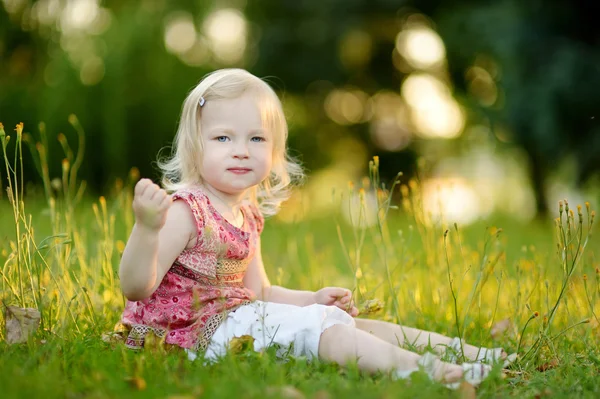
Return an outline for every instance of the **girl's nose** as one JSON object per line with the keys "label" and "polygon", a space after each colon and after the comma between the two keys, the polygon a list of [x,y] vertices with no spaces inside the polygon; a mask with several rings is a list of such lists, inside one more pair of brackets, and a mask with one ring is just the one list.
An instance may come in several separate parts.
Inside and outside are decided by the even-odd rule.
{"label": "girl's nose", "polygon": [[245,143],[241,142],[243,143],[237,143],[234,147],[234,151],[233,156],[236,158],[248,158],[249,153],[248,152],[248,147]]}

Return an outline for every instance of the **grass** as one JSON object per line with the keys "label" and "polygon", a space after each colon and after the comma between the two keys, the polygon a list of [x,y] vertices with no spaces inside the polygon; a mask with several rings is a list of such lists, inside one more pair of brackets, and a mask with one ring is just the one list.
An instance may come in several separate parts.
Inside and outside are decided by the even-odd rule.
{"label": "grass", "polygon": [[[431,217],[422,211],[418,182],[399,180],[397,201],[391,201],[378,178],[376,158],[362,187],[351,188],[332,197],[336,203],[355,195],[359,203],[372,192],[378,197],[375,224],[362,228],[342,222],[339,214],[289,224],[270,219],[263,234],[263,255],[272,282],[293,288],[316,289],[328,284],[351,287],[360,307],[377,300],[383,304],[382,310],[361,317],[373,317],[465,338],[468,342],[488,346],[501,346],[520,355],[519,361],[501,378],[499,370],[477,390],[477,397],[597,397],[600,393],[600,326],[600,266],[596,258],[598,239],[590,234],[594,215],[587,207],[568,209],[566,202],[556,211],[558,220],[524,225],[504,217],[466,227],[431,223]],[[450,392],[418,373],[412,381],[392,381],[384,375],[368,376],[352,368],[345,370],[334,365],[297,359],[277,360],[272,353],[233,352],[220,363],[212,366],[189,362],[179,351],[164,353],[160,346],[134,354],[118,342],[104,342],[101,337],[117,323],[124,301],[120,293],[117,271],[120,254],[133,223],[131,208],[132,186],[138,177],[135,168],[126,181],[118,181],[104,198],[86,198],[83,183],[76,178],[84,149],[73,150],[62,136],[58,136],[65,150],[62,177],[52,180],[48,174],[47,137],[41,124],[39,144],[19,126],[10,140],[1,126],[0,131],[5,173],[0,200],[0,298],[3,304],[40,309],[42,325],[27,343],[7,345],[4,329],[0,334],[0,385],[3,397],[232,397],[289,397],[331,398],[343,396],[376,397],[427,397],[468,396],[468,391]],[[22,152],[31,151],[44,185],[23,198]],[[492,328],[506,318],[511,326],[492,339]],[[69,120],[83,138],[83,132],[74,116]],[[368,210],[365,205],[353,216],[360,220]]]}

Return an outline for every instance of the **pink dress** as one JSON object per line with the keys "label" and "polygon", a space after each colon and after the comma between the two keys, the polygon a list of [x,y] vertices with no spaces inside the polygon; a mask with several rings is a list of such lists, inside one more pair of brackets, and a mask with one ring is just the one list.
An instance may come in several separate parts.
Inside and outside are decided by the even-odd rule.
{"label": "pink dress", "polygon": [[263,228],[264,219],[254,204],[247,204],[242,206],[244,221],[242,228],[235,227],[222,217],[211,204],[207,196],[198,188],[177,191],[173,196],[174,200],[184,200],[191,209],[196,223],[198,240],[194,247],[183,251],[166,274],[158,288],[149,298],[141,301],[127,301],[121,321],[129,331],[126,341],[126,346],[133,349],[143,348],[145,335],[152,331],[158,338],[164,338],[166,344],[173,344],[183,348],[194,350],[205,350],[214,334],[228,314],[241,306],[253,302],[255,294],[243,285],[243,278],[248,265],[255,253],[257,239]]}

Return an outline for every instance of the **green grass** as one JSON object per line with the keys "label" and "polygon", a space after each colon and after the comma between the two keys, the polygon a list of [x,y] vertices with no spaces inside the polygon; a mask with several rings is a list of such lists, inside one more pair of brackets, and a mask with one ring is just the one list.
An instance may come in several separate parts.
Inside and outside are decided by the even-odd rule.
{"label": "green grass", "polygon": [[[504,347],[510,352],[519,350],[520,360],[501,378],[499,369],[476,390],[480,397],[597,397],[600,393],[600,330],[597,317],[600,313],[600,278],[597,259],[598,237],[588,235],[592,216],[583,206],[580,225],[577,209],[570,218],[564,210],[560,222],[521,224],[503,217],[467,227],[431,225],[421,210],[418,183],[402,186],[405,201],[399,203],[401,209],[391,209],[383,192],[378,204],[390,213],[376,225],[363,230],[347,225],[335,211],[328,217],[287,224],[275,219],[268,221],[263,236],[263,257],[272,282],[292,288],[317,289],[325,285],[340,285],[353,289],[359,306],[373,298],[385,303],[381,312],[362,316],[378,318],[455,336],[460,333],[469,343]],[[462,392],[451,392],[418,373],[410,382],[390,380],[386,375],[367,376],[353,368],[345,370],[334,365],[297,359],[277,360],[271,352],[230,354],[219,364],[209,366],[187,360],[181,352],[164,353],[156,349],[134,354],[119,343],[106,343],[100,338],[116,324],[123,306],[117,274],[119,257],[132,225],[131,188],[137,177],[135,172],[100,199],[78,196],[81,182],[77,180],[77,157],[66,148],[62,179],[52,182],[45,172],[44,135],[33,152],[45,185],[24,200],[21,196],[19,166],[20,132],[7,143],[1,129],[0,134],[11,190],[0,198],[0,298],[3,304],[41,309],[42,325],[28,343],[8,345],[0,332],[0,389],[3,397],[233,397],[295,397],[281,387],[293,387],[308,398],[363,397],[459,397]],[[490,328],[505,317],[513,324],[504,335],[492,340]],[[365,190],[380,186],[375,163],[370,170],[370,184]],[[349,190],[332,200],[358,192]],[[560,256],[557,246],[564,249],[564,257]],[[76,119],[70,120],[80,132]]]}

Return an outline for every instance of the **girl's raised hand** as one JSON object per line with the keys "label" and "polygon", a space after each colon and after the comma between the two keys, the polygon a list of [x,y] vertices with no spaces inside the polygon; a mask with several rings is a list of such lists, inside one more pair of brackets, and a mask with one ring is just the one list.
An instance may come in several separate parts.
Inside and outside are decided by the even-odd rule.
{"label": "girl's raised hand", "polygon": [[354,304],[351,291],[347,289],[338,287],[325,287],[315,293],[315,302],[321,304],[331,306],[335,306],[345,311],[353,317],[357,316],[359,312]]}
{"label": "girl's raised hand", "polygon": [[172,202],[172,197],[166,193],[166,191],[155,184],[149,179],[141,179],[136,185],[134,191],[133,208],[137,224],[150,230],[158,231],[164,226],[168,210]]}

